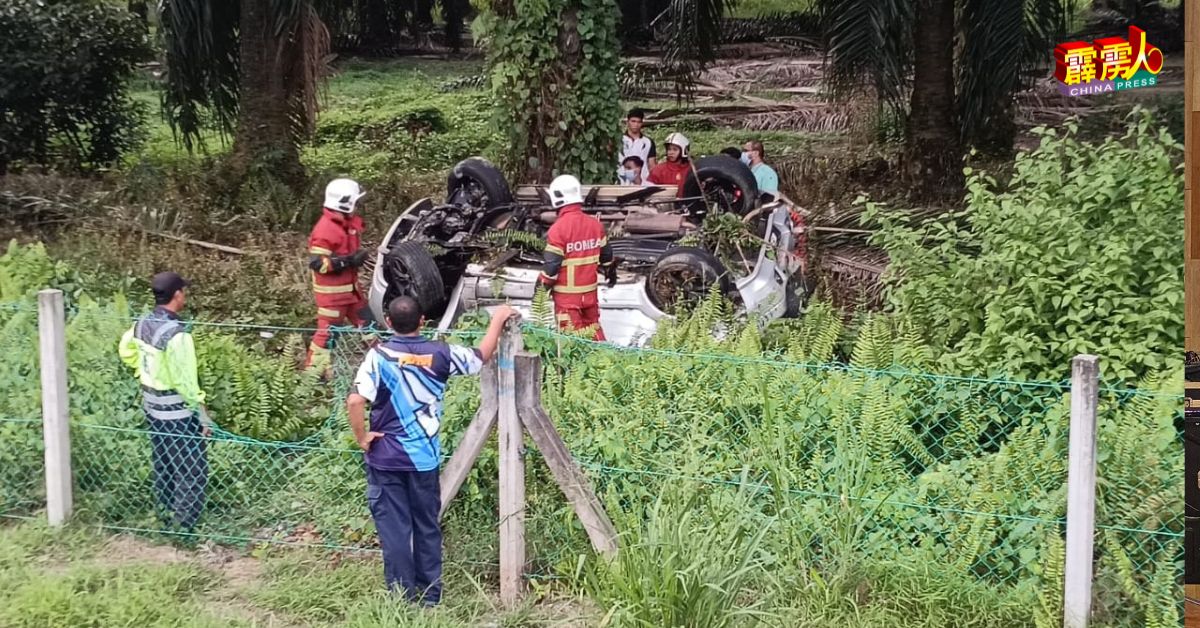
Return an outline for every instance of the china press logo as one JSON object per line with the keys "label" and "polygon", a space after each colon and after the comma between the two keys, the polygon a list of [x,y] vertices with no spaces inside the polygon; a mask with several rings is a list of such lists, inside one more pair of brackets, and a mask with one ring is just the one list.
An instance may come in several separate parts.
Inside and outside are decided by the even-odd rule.
{"label": "china press logo", "polygon": [[1098,39],[1091,43],[1075,42],[1061,44],[1055,48],[1056,67],[1054,76],[1059,82],[1059,93],[1071,96],[1105,93],[1157,85],[1157,75],[1163,68],[1163,55],[1161,51],[1147,42],[1145,30],[1130,25],[1127,38],[1113,37]]}

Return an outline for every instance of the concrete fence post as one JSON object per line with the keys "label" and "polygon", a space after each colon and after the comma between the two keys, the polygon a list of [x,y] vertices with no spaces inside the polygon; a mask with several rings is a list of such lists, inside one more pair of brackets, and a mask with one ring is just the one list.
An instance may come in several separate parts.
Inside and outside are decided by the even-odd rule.
{"label": "concrete fence post", "polygon": [[70,517],[73,509],[73,480],[70,444],[64,297],[61,290],[41,290],[38,295],[39,350],[42,399],[47,519],[51,526],[63,526]]}
{"label": "concrete fence post", "polygon": [[1098,356],[1080,355],[1074,358],[1072,366],[1070,413],[1068,491],[1066,544],[1064,573],[1063,622],[1064,628],[1087,628],[1090,616],[1093,567],[1093,547],[1095,524],[1098,379]]}

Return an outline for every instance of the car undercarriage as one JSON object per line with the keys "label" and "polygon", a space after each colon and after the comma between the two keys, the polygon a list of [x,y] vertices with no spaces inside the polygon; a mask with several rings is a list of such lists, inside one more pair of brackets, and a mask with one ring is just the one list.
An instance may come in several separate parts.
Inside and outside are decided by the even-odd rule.
{"label": "car undercarriage", "polygon": [[[749,169],[735,159],[717,156],[698,159],[682,190],[672,186],[583,186],[584,211],[602,221],[617,262],[617,283],[598,287],[602,326],[609,341],[623,345],[643,345],[656,330],[657,323],[716,291],[736,304],[740,312],[757,315],[763,321],[799,315],[805,295],[798,240],[803,223],[794,205],[784,198],[764,199],[759,196]],[[448,177],[446,202],[438,204],[427,198],[417,201],[394,221],[378,251],[368,297],[371,313],[381,324],[387,303],[400,294],[415,297],[429,320],[438,320],[440,330],[449,330],[463,313],[508,303],[527,316],[537,288],[546,233],[557,217],[544,186],[525,185],[510,189],[501,172],[485,160],[473,157],[457,164]],[[741,241],[734,247],[723,247],[706,237],[705,222],[739,223]]]}

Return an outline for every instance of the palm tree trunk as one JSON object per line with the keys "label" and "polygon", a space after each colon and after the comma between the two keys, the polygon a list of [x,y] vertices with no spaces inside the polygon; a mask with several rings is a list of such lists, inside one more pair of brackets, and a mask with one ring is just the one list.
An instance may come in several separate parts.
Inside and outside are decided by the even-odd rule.
{"label": "palm tree trunk", "polygon": [[360,29],[360,46],[366,49],[386,47],[394,43],[394,39],[389,39],[392,34],[390,29],[392,23],[388,8],[388,2],[384,0],[370,0],[359,5],[362,9],[362,13],[359,17]]}
{"label": "palm tree trunk", "polygon": [[292,124],[289,118],[291,96],[284,69],[289,54],[287,39],[275,36],[275,24],[270,11],[270,0],[240,0],[240,63],[238,119],[230,165],[231,174],[238,181],[244,180],[252,166],[261,166],[295,188],[302,185],[305,177],[292,132]]}
{"label": "palm tree trunk", "polygon": [[919,196],[937,196],[956,193],[962,186],[962,150],[956,112],[954,66],[955,0],[918,0],[913,37],[915,70],[902,159],[902,168],[905,176]]}

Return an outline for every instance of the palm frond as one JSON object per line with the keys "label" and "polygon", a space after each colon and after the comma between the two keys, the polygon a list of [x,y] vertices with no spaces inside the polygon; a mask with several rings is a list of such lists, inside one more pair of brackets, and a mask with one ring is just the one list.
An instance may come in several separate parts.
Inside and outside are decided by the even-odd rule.
{"label": "palm frond", "polygon": [[281,56],[288,47],[292,49],[286,59],[286,71],[292,90],[289,115],[292,121],[293,139],[297,141],[309,136],[314,131],[319,105],[320,89],[328,72],[328,61],[330,53],[330,34],[312,4],[303,0],[276,0],[299,5],[291,24],[284,24],[287,43],[280,48]]}
{"label": "palm frond", "polygon": [[692,98],[695,83],[690,79],[715,59],[717,47],[721,40],[723,15],[734,6],[734,0],[671,0],[668,6],[651,24],[665,33],[663,56],[665,69],[668,75],[675,77],[675,86],[677,99]]}
{"label": "palm frond", "polygon": [[[223,137],[234,132],[239,110],[240,72],[239,37],[240,3],[199,0],[161,0],[159,5],[160,31],[166,51],[165,86],[162,97],[164,114],[177,138],[188,151],[203,146],[202,131],[213,126]],[[272,32],[266,38],[275,44],[274,65],[286,76],[291,95],[288,106],[294,140],[311,133],[316,117],[321,79],[326,72],[330,49],[329,34],[309,0],[267,0]]]}
{"label": "palm frond", "polygon": [[203,147],[202,130],[212,125],[224,136],[232,133],[236,122],[238,109],[239,71],[237,29],[241,13],[237,2],[209,2],[205,0],[160,0],[158,5],[159,31],[165,49],[166,67],[162,97],[162,110],[176,138],[189,152],[198,147]]}
{"label": "palm frond", "polygon": [[1063,0],[964,0],[960,21],[957,87],[962,137],[969,142],[979,140],[986,131],[1011,120],[1016,94],[1027,85],[1026,72],[1049,62],[1048,52],[1065,29]]}
{"label": "palm frond", "polygon": [[872,86],[883,104],[897,111],[903,111],[906,103],[905,95],[912,55],[911,39],[914,15],[912,2],[905,0],[819,0],[817,4],[826,41],[827,83],[833,96],[838,97],[853,93],[862,88],[865,80]]}

